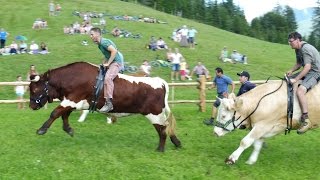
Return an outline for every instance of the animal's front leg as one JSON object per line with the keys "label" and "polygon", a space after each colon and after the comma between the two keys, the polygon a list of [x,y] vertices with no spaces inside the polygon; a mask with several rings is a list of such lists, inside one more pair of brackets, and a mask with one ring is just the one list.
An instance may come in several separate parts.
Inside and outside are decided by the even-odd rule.
{"label": "animal's front leg", "polygon": [[59,106],[53,110],[50,115],[49,119],[37,130],[37,134],[40,135],[41,135],[45,134],[50,127],[53,122],[63,114],[66,113],[64,112],[70,108],[67,108],[67,109],[61,106]]}
{"label": "animal's front leg", "polygon": [[248,160],[247,159],[246,163],[251,165],[255,163],[257,160],[260,152],[263,145],[264,141],[263,139],[256,139],[258,140],[254,141],[254,145],[253,143],[254,149]]}
{"label": "animal's front leg", "polygon": [[251,137],[252,131],[250,131],[250,133],[241,140],[240,145],[237,150],[232,153],[225,161],[226,164],[233,164],[237,161],[239,157],[245,149],[246,149],[252,145],[255,140],[255,139]]}
{"label": "animal's front leg", "polygon": [[73,137],[74,133],[73,129],[70,127],[68,117],[69,117],[71,112],[72,112],[72,109],[71,109],[62,115],[63,123],[63,130],[72,137]]}

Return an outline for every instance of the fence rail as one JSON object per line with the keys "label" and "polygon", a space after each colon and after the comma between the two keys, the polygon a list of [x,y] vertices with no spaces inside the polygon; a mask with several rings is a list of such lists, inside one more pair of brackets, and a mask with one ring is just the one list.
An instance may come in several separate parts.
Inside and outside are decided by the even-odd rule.
{"label": "fence rail", "polygon": [[[204,112],[205,110],[205,104],[208,103],[212,103],[216,100],[207,100],[205,99],[206,95],[206,86],[210,85],[213,83],[211,82],[206,82],[205,76],[201,76],[198,82],[174,82],[168,83],[168,84],[171,89],[171,100],[168,101],[168,103],[174,105],[174,104],[189,103],[198,104],[200,108],[200,111]],[[199,90],[199,99],[197,100],[176,100],[174,99],[175,95],[175,87],[187,87],[190,86],[194,86],[198,88]],[[0,82],[0,86],[15,86],[19,85],[28,86],[30,82]],[[23,100],[0,100],[0,104],[6,104],[24,102],[29,102],[29,99],[25,99]],[[262,84],[266,82],[265,80],[257,80],[255,81],[250,81],[253,83],[257,84]],[[240,81],[234,81],[235,85],[240,85]],[[274,82],[279,81],[281,80],[269,80],[269,82]],[[58,99],[54,99],[55,103],[56,102],[60,101]]]}

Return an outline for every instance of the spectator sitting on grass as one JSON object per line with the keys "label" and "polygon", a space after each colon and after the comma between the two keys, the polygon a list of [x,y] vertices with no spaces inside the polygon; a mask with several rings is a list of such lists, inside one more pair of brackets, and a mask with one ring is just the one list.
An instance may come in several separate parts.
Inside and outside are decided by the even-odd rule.
{"label": "spectator sitting on grass", "polygon": [[149,64],[147,60],[144,60],[141,66],[140,67],[141,72],[143,73],[145,77],[150,77],[151,70],[151,66]]}
{"label": "spectator sitting on grass", "polygon": [[157,47],[157,49],[168,49],[168,47],[163,39],[160,37],[157,41],[156,43]]}
{"label": "spectator sitting on grass", "polygon": [[37,44],[33,41],[32,41],[29,48],[30,52],[29,50],[29,54],[38,54],[39,52],[39,48],[38,44]]}
{"label": "spectator sitting on grass", "polygon": [[13,40],[10,46],[10,52],[9,52],[12,56],[14,54],[18,54],[18,44],[14,41]]}
{"label": "spectator sitting on grass", "polygon": [[27,43],[26,45],[25,41],[20,41],[19,46],[19,52],[22,53],[26,53],[27,51]]}
{"label": "spectator sitting on grass", "polygon": [[121,30],[116,26],[115,26],[111,33],[114,37],[119,37],[121,33]]}
{"label": "spectator sitting on grass", "polygon": [[154,36],[151,36],[150,41],[148,47],[149,49],[155,51],[157,48],[157,42]]}
{"label": "spectator sitting on grass", "polygon": [[231,54],[231,58],[234,62],[238,62],[242,63],[247,64],[247,59],[246,55],[243,55],[237,52],[237,50],[233,50],[233,53]]}
{"label": "spectator sitting on grass", "polygon": [[47,45],[43,42],[41,42],[40,47],[39,55],[40,54],[48,54],[49,53]]}

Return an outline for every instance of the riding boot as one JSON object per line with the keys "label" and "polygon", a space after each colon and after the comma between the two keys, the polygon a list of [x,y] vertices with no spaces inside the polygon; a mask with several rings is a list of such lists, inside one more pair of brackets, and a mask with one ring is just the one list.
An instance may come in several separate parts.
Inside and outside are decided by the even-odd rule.
{"label": "riding boot", "polygon": [[312,127],[311,122],[309,119],[308,115],[306,114],[305,114],[301,116],[300,125],[300,126],[297,131],[298,134],[302,134],[304,133]]}
{"label": "riding boot", "polygon": [[105,105],[98,111],[102,113],[106,113],[113,110],[113,105],[111,100],[109,98],[107,101],[106,99]]}

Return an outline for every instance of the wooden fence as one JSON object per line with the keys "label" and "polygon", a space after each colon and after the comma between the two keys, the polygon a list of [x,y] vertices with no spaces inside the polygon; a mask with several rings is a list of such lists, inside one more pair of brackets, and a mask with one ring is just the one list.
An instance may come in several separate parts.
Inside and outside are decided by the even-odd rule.
{"label": "wooden fence", "polygon": [[[177,82],[168,83],[170,88],[171,94],[171,100],[169,100],[169,105],[170,103],[172,107],[174,104],[187,103],[195,103],[199,105],[199,109],[202,113],[206,111],[206,103],[212,103],[216,100],[207,100],[206,97],[206,92],[207,86],[212,84],[212,82],[206,82],[206,80],[205,76],[201,76],[197,82],[183,82],[175,83]],[[178,86],[187,87],[193,86],[198,88],[199,93],[199,99],[197,100],[175,100],[175,87],[180,87]],[[21,85],[28,86],[30,82],[0,82],[0,86],[14,86]],[[23,100],[0,100],[0,104],[5,104],[23,102],[29,102],[29,99],[25,99]],[[258,80],[254,81],[251,81],[252,83],[259,84],[265,83],[265,80]],[[240,81],[234,81],[235,85],[240,85]],[[269,80],[269,82],[272,81],[280,81],[278,80]],[[53,100],[56,101],[60,101],[57,99]]]}

